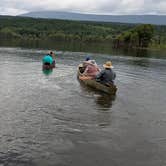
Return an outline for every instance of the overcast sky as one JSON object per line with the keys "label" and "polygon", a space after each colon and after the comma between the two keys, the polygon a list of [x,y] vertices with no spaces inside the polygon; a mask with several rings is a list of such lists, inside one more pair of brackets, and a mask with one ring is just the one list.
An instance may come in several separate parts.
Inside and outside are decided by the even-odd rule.
{"label": "overcast sky", "polygon": [[0,14],[3,15],[16,15],[32,11],[54,10],[59,11],[67,11],[83,13],[107,14],[156,14],[160,15],[162,14],[166,14],[166,0],[0,0]]}

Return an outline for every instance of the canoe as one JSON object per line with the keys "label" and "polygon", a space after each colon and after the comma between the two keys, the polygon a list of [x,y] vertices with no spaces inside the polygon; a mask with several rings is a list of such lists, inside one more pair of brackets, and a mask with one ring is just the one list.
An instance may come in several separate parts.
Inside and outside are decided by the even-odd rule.
{"label": "canoe", "polygon": [[92,88],[103,92],[108,94],[115,95],[117,90],[117,89],[116,85],[110,84],[109,85],[101,84],[102,83],[95,81],[97,80],[90,78],[92,77],[85,76],[82,74],[84,70],[82,66],[83,65],[79,65],[77,74],[78,76],[79,81],[83,82],[84,84]]}

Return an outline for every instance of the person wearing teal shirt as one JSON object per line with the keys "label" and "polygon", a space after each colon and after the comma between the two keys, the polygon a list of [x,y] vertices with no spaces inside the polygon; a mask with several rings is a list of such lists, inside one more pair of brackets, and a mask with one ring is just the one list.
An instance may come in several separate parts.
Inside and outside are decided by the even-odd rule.
{"label": "person wearing teal shirt", "polygon": [[43,58],[43,64],[48,65],[54,64],[53,63],[53,58],[48,54],[49,55],[45,55]]}

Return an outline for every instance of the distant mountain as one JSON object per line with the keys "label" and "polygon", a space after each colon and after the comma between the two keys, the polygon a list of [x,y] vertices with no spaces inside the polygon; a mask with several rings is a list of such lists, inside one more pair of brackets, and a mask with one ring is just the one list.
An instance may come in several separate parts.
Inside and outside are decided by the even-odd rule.
{"label": "distant mountain", "polygon": [[38,18],[45,18],[54,19],[73,20],[88,21],[107,22],[111,22],[128,23],[138,23],[149,24],[162,25],[166,25],[166,15],[100,15],[88,14],[84,14],[68,12],[47,11],[42,11],[40,12],[31,12],[24,14],[18,16],[20,16]]}

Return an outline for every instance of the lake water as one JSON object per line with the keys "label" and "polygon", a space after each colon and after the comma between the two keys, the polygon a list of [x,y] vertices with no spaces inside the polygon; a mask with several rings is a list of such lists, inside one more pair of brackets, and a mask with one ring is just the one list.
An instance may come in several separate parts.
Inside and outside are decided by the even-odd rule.
{"label": "lake water", "polygon": [[[0,47],[0,129],[0,166],[102,166],[166,166],[166,59],[158,58],[153,58],[155,54],[154,51],[151,58],[146,58],[136,56],[132,57],[127,54],[119,53],[118,57],[115,53],[106,52],[101,54],[94,53],[83,53],[83,50],[66,51],[62,51],[63,49],[56,50],[57,58],[56,57],[57,68],[48,74],[42,71],[41,58],[50,50],[35,48],[31,49],[19,47]],[[117,76],[116,82],[118,89],[116,96],[109,96],[89,89],[79,83],[76,76],[77,70],[77,66],[85,59],[86,55],[91,56],[101,67],[104,62],[108,60],[112,60]],[[94,51],[86,50],[90,52]]]}

